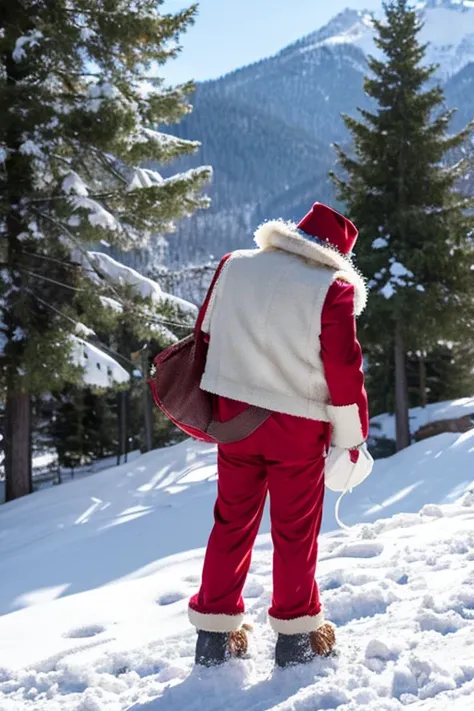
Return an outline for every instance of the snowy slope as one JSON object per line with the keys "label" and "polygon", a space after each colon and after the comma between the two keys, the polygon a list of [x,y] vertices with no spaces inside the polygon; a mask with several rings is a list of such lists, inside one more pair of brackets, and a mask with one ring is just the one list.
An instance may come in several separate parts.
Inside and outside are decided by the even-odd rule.
{"label": "snowy slope", "polygon": [[215,488],[215,450],[210,446],[186,442],[72,484],[44,491],[0,508],[0,680],[0,711],[201,711],[266,711],[340,710],[397,711],[409,703],[415,711],[467,711],[474,704],[474,552],[474,438],[474,430],[464,435],[446,435],[418,444],[391,459],[377,462],[373,477],[343,502],[342,517],[348,523],[362,522],[349,533],[335,531],[332,495],[327,500],[319,577],[329,618],[338,624],[341,656],[297,671],[274,673],[271,660],[273,636],[264,622],[271,589],[271,545],[266,517],[246,589],[250,617],[256,626],[252,644],[255,658],[212,672],[192,671],[193,633],[186,620],[186,600],[198,584],[203,551],[209,531]]}
{"label": "snowy slope", "polygon": [[[458,72],[469,63],[474,61],[474,3],[470,0],[437,0],[417,3],[424,25],[421,35],[422,42],[429,43],[426,62],[441,65],[438,74],[446,78]],[[302,51],[311,51],[321,46],[333,47],[337,45],[352,44],[367,54],[378,56],[379,52],[373,40],[372,13],[347,9],[336,17],[327,26],[307,37]],[[376,18],[382,17],[381,11],[375,14]]]}
{"label": "snowy slope", "polygon": [[[423,408],[419,407],[410,409],[410,430],[413,435],[422,427],[432,422],[459,418],[474,414],[474,396],[453,401],[449,401],[440,403],[430,404]],[[376,437],[384,437],[394,440],[396,439],[395,416],[393,415],[384,414],[371,419],[371,434]]]}

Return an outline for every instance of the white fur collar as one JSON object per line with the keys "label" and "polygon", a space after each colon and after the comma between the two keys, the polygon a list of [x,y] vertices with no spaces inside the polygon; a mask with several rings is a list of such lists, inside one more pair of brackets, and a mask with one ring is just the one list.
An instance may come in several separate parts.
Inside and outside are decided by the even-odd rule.
{"label": "white fur collar", "polygon": [[258,228],[255,234],[255,241],[259,248],[263,250],[279,249],[302,257],[308,260],[335,270],[335,278],[346,281],[355,287],[355,313],[358,317],[365,308],[367,301],[367,287],[363,277],[353,264],[350,258],[343,255],[333,247],[323,245],[305,238],[299,233],[295,223],[278,220],[274,220],[265,223]]}

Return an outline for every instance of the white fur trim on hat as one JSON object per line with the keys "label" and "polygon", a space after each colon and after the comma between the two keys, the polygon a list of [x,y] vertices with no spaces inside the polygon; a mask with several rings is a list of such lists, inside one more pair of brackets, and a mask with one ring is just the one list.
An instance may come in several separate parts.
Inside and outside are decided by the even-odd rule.
{"label": "white fur trim on hat", "polygon": [[212,632],[231,632],[239,630],[243,623],[244,618],[243,614],[232,615],[222,614],[206,614],[200,613],[189,607],[188,610],[188,618],[192,625],[199,631]]}
{"label": "white fur trim on hat", "polygon": [[315,631],[325,624],[324,612],[320,612],[317,616],[305,616],[289,620],[284,620],[278,619],[269,615],[269,621],[270,625],[275,632],[279,634],[294,635],[308,633]]}
{"label": "white fur trim on hat", "polygon": [[358,317],[365,308],[367,301],[367,288],[364,278],[354,265],[349,257],[345,256],[329,244],[325,245],[302,236],[295,223],[278,220],[273,220],[265,223],[259,227],[255,233],[255,242],[261,250],[279,249],[298,255],[310,261],[336,270],[335,278],[343,279],[353,285],[355,289],[355,313]]}
{"label": "white fur trim on hat", "polygon": [[365,440],[362,430],[358,406],[354,404],[343,406],[338,406],[328,405],[327,409],[330,421],[333,427],[332,445],[346,449],[354,448],[363,444]]}

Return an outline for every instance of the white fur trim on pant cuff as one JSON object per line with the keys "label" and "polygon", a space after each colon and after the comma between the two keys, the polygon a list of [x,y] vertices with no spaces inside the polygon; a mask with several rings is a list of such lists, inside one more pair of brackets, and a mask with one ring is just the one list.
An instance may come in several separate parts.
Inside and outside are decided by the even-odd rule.
{"label": "white fur trim on pant cuff", "polygon": [[188,608],[188,615],[190,623],[198,630],[208,632],[231,632],[239,630],[243,623],[244,618],[243,614],[232,615],[222,614],[206,614],[200,613],[191,608]]}
{"label": "white fur trim on pant cuff", "polygon": [[279,634],[292,635],[302,634],[316,631],[318,629],[325,623],[324,613],[322,612],[315,616],[306,616],[297,618],[290,620],[282,620],[269,616],[270,625],[275,632]]}
{"label": "white fur trim on pant cuff", "polygon": [[330,421],[333,427],[332,444],[345,449],[350,449],[360,446],[365,440],[362,430],[359,413],[359,407],[355,404],[343,406],[336,406],[328,405],[327,408]]}

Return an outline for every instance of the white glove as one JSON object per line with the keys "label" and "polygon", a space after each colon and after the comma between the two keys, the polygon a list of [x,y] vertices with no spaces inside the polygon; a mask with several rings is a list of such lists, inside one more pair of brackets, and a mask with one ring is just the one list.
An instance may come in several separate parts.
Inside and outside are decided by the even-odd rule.
{"label": "white glove", "polygon": [[[360,485],[372,472],[374,461],[367,448],[365,443],[356,449],[349,450],[336,447],[331,447],[326,459],[325,468],[325,484],[331,490],[337,492],[346,492]],[[354,457],[353,452],[358,452],[357,462],[353,461]]]}

